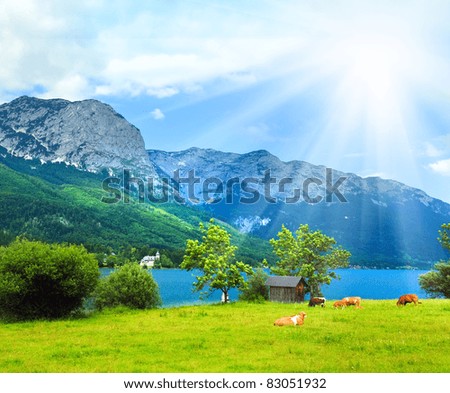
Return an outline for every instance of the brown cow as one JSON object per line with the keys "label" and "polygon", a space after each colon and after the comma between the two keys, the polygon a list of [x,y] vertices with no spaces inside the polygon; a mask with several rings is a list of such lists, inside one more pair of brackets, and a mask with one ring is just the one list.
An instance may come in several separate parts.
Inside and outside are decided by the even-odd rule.
{"label": "brown cow", "polygon": [[362,308],[360,304],[361,304],[361,298],[359,297],[346,297],[341,300],[348,306],[355,305],[355,308]]}
{"label": "brown cow", "polygon": [[347,304],[345,302],[341,301],[336,301],[335,303],[334,301],[333,307],[336,308],[341,308],[341,309],[345,308]]}
{"label": "brown cow", "polygon": [[290,317],[284,317],[277,319],[274,323],[275,326],[284,326],[291,325],[295,326],[304,324],[304,318],[306,318],[306,313],[302,312],[298,314]]}
{"label": "brown cow", "polygon": [[422,303],[418,301],[418,296],[415,294],[408,294],[400,296],[397,302],[397,306],[401,306],[400,305],[404,306],[408,303],[414,303],[415,305],[419,304],[423,304]]}
{"label": "brown cow", "polygon": [[314,307],[317,305],[321,305],[321,307],[325,307],[326,299],[327,298],[321,297],[312,297],[309,302],[308,306],[310,307]]}

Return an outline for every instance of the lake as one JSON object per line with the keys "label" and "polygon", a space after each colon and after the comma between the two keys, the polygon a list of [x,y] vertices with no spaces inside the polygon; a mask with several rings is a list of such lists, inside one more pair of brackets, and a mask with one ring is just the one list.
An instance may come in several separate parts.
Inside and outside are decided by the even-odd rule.
{"label": "lake", "polygon": [[[364,299],[395,299],[405,293],[415,293],[421,298],[426,298],[426,293],[419,287],[418,276],[427,272],[426,270],[370,270],[336,269],[337,274],[341,276],[341,280],[333,280],[330,285],[323,285],[322,290],[327,299],[340,299],[347,296],[360,296]],[[170,307],[183,305],[202,304],[221,301],[221,291],[216,291],[205,300],[199,300],[199,292],[192,292],[192,285],[195,280],[195,272],[189,272],[179,269],[169,269],[167,270],[149,270],[158,284],[164,307]],[[231,290],[230,295],[230,300],[236,300],[238,296],[238,290]],[[101,268],[101,275],[106,276],[114,269]]]}

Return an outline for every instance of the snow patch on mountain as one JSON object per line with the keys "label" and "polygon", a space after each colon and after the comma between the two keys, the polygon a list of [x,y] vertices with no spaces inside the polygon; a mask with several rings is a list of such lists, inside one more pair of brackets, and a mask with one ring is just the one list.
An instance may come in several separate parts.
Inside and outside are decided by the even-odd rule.
{"label": "snow patch on mountain", "polygon": [[233,223],[236,227],[242,233],[250,233],[256,230],[269,224],[271,220],[270,218],[263,218],[259,216],[253,216],[245,217],[239,216]]}
{"label": "snow patch on mountain", "polygon": [[387,204],[384,202],[376,200],[371,198],[372,203],[374,203],[376,205],[383,207],[387,207]]}

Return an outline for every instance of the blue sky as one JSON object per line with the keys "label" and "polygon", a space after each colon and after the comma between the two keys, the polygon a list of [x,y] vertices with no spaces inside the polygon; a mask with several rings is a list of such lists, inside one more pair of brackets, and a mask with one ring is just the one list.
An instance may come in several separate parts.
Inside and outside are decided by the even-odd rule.
{"label": "blue sky", "polygon": [[297,159],[367,176],[375,175],[394,179],[424,190],[432,196],[450,203],[450,2],[442,0],[366,1],[362,0],[230,1],[133,1],[113,0],[45,1],[25,0],[18,2],[0,0],[0,48],[3,60],[0,66],[0,102],[6,102],[23,94],[47,98],[61,97],[71,100],[95,98],[111,105],[142,131],[147,148],[174,151],[195,146],[242,153],[265,148],[285,161]]}

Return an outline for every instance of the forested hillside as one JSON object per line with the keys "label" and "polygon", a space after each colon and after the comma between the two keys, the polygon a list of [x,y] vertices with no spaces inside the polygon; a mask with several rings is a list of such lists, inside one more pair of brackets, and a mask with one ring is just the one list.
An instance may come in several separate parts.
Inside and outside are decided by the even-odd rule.
{"label": "forested hillside", "polygon": [[[63,164],[42,164],[38,161],[16,158],[2,151],[0,157],[0,244],[7,244],[17,236],[49,242],[65,242],[85,245],[90,251],[98,253],[116,253],[133,248],[137,249],[136,256],[154,249],[164,250],[176,264],[180,263],[187,238],[199,238],[198,224],[211,218],[209,214],[186,206],[171,204],[139,204],[132,197],[129,204],[121,202],[110,204],[101,202],[101,198],[106,195],[101,183],[107,174],[95,174],[81,171]],[[270,257],[271,250],[267,242],[240,234],[233,229],[233,241],[239,245],[240,257],[246,261],[255,263],[265,257]]]}

